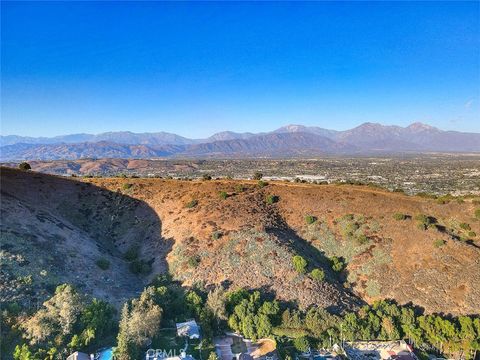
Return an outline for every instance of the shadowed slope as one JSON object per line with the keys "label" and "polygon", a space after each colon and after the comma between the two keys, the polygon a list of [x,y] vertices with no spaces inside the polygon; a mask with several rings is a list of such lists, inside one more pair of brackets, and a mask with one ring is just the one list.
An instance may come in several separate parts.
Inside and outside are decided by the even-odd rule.
{"label": "shadowed slope", "polygon": [[[95,185],[53,176],[1,168],[1,222],[2,276],[1,301],[40,301],[60,283],[67,282],[73,283],[87,293],[118,303],[134,295],[142,288],[145,280],[129,272],[129,264],[124,258],[124,253],[131,248],[138,248],[139,258],[152,263],[156,271],[166,271],[165,255],[169,250],[169,242],[160,238],[161,228],[160,218],[145,203],[118,192],[99,188]],[[103,271],[96,264],[101,259],[111,265]]]}

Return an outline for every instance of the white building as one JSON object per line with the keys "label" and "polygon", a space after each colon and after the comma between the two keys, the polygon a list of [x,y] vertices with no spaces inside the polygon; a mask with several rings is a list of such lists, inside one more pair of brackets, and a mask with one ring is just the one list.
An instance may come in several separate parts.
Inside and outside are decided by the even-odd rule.
{"label": "white building", "polygon": [[187,337],[190,339],[199,339],[200,337],[200,329],[195,320],[193,319],[186,322],[180,323],[176,323],[177,333],[178,337]]}

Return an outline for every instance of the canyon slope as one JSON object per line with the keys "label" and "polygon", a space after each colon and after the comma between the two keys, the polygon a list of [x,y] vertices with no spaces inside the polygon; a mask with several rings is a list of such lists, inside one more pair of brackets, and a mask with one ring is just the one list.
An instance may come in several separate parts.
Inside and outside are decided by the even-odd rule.
{"label": "canyon slope", "polygon": [[[383,298],[395,299],[400,304],[411,303],[423,308],[427,313],[474,314],[480,309],[480,222],[475,216],[479,201],[471,198],[443,203],[431,199],[395,193],[365,186],[298,184],[282,182],[270,182],[261,187],[257,182],[228,180],[192,181],[134,178],[68,178],[1,168],[1,243],[2,263],[0,301],[42,301],[59,283],[71,282],[86,292],[118,304],[135,295],[157,274],[168,272],[185,286],[210,287],[216,285],[232,288],[244,287],[264,290],[276,295],[280,300],[296,303],[301,307],[316,305],[338,312]],[[307,273],[297,272],[291,261],[296,254],[308,261]],[[309,274],[314,268],[321,268],[326,274],[324,281],[314,280]],[[341,272],[332,270],[332,260],[336,256],[346,264]],[[111,264],[103,271],[97,264],[100,259]]]}

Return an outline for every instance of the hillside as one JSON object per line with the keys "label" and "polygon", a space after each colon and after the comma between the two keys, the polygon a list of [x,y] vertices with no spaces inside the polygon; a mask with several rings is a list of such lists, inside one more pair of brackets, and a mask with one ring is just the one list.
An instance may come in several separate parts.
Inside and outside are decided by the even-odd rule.
{"label": "hillside", "polygon": [[[477,313],[480,306],[480,253],[479,246],[480,222],[474,218],[475,205],[470,200],[440,204],[433,200],[355,186],[297,184],[273,182],[261,188],[252,181],[187,181],[156,179],[104,178],[73,180],[47,175],[2,168],[1,181],[3,258],[1,300],[17,299],[37,293],[40,298],[57,283],[68,281],[81,286],[86,291],[118,303],[136,293],[154,274],[168,270],[184,284],[222,284],[229,287],[259,288],[275,294],[281,300],[297,302],[302,308],[313,304],[338,311],[380,298],[394,298],[400,303],[412,302],[430,312],[461,314]],[[308,261],[307,271],[320,267],[326,274],[326,281],[319,282],[294,270],[291,258],[298,253]],[[131,274],[132,260],[124,257],[137,247],[138,256],[132,261],[153,270],[149,275]],[[342,257],[348,265],[340,274],[332,271],[329,258],[333,256]],[[419,228],[418,214],[425,214],[432,224],[426,230]],[[108,270],[100,270],[95,263],[101,257],[112,264]],[[276,195],[279,201],[268,204],[265,200],[267,195]],[[312,224],[305,223],[306,214],[316,218]],[[403,220],[394,219],[395,212],[405,215]],[[227,193],[225,200],[219,196],[220,190]]]}

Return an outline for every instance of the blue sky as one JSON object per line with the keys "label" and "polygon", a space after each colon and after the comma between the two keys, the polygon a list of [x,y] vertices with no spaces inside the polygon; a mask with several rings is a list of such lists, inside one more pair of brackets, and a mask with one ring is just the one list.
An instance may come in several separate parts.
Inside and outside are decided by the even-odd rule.
{"label": "blue sky", "polygon": [[480,132],[480,2],[356,2],[264,3],[58,2],[1,2],[1,58],[2,62],[1,133],[34,136],[49,136],[69,133],[126,130],[138,132],[167,131],[190,137],[203,137],[222,130],[266,132],[290,122],[336,129],[347,129],[367,121],[401,125],[421,121],[446,129]]}

